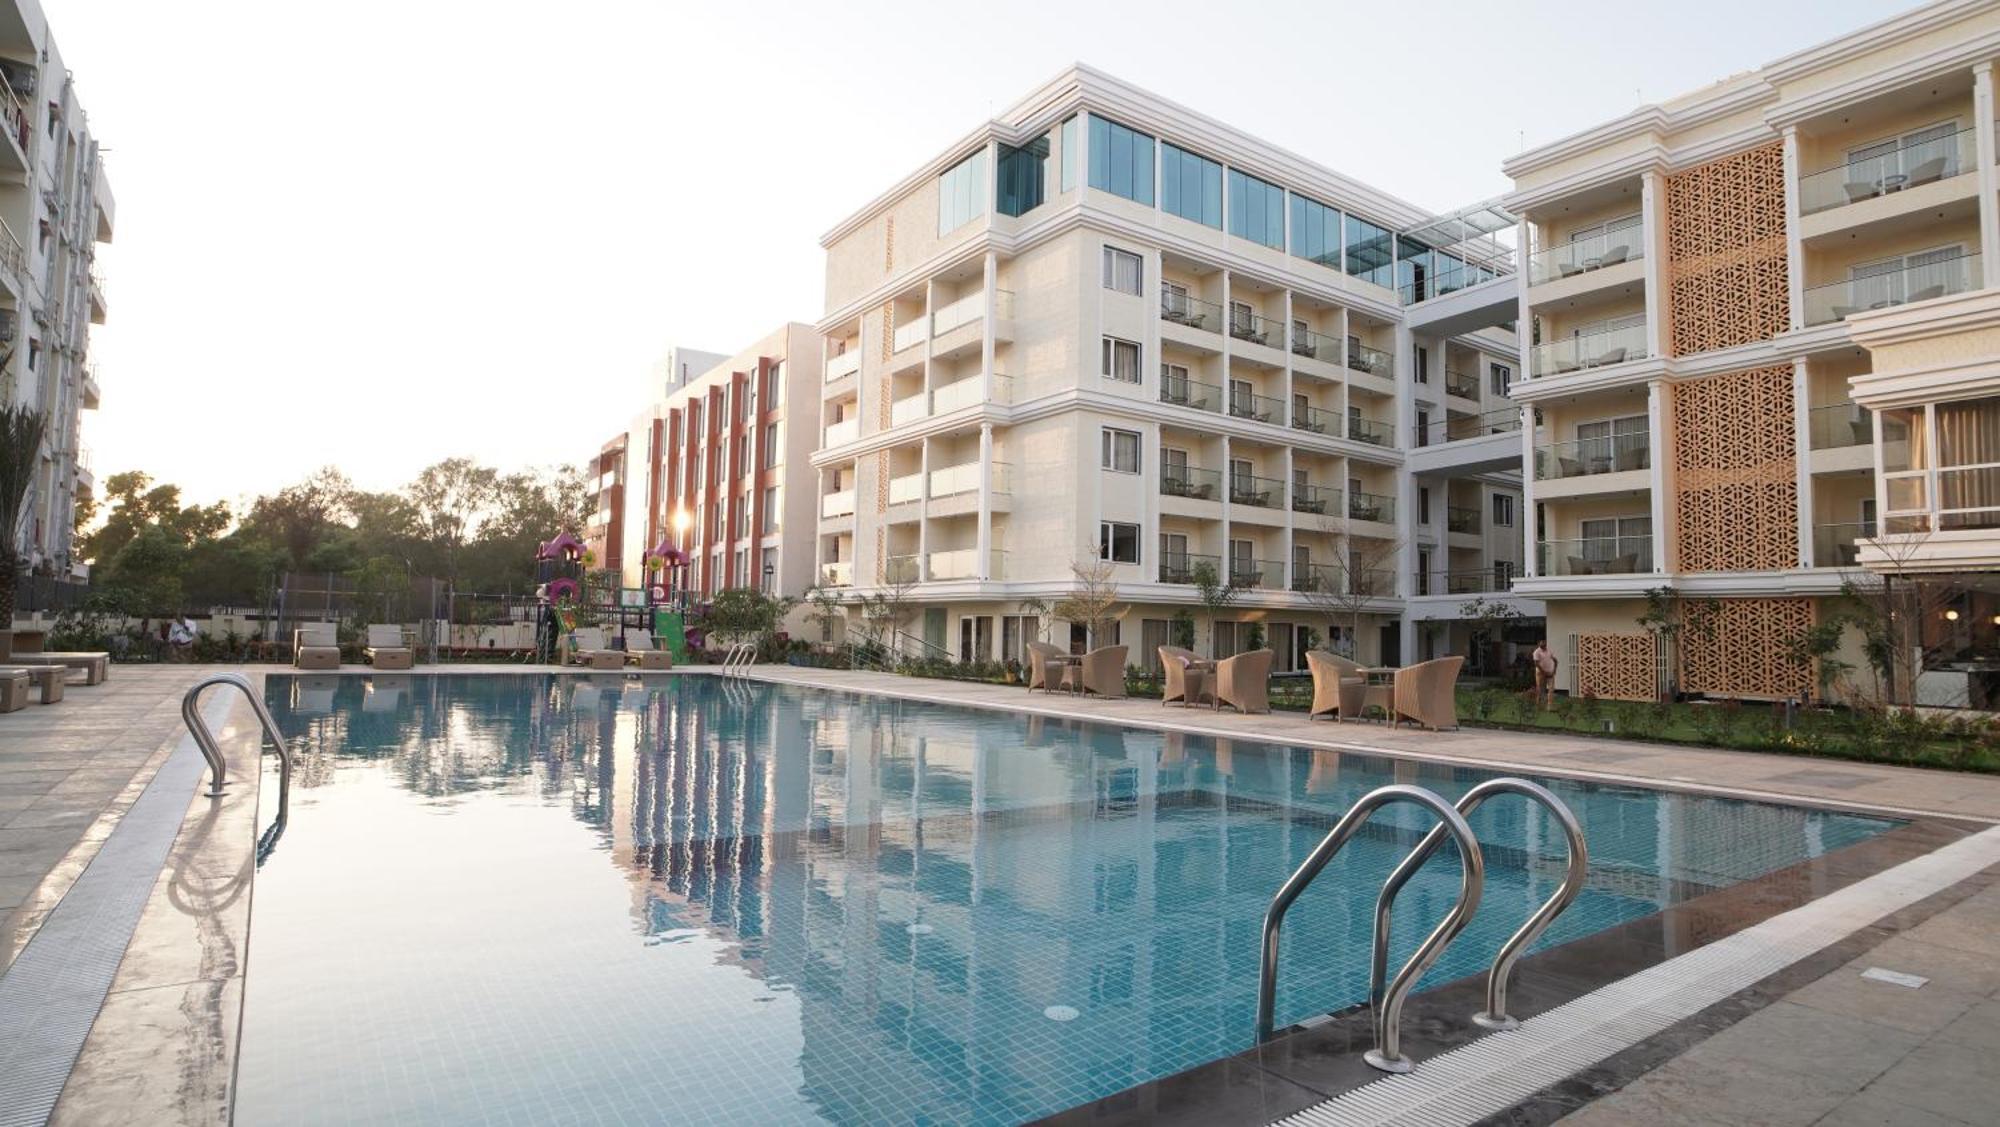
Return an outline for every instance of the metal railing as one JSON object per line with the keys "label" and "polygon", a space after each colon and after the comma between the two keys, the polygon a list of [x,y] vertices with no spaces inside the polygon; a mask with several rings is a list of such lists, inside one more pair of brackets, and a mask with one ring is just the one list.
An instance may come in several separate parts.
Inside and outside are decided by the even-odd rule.
{"label": "metal railing", "polygon": [[1275,508],[1281,506],[1286,484],[1281,480],[1232,471],[1229,477],[1229,499],[1231,504],[1263,508]]}
{"label": "metal railing", "polygon": [[1476,400],[1480,398],[1479,381],[1475,376],[1447,369],[1444,380],[1444,386],[1447,393],[1465,399]]}
{"label": "metal railing", "polygon": [[[1914,142],[1898,141],[1896,148],[1802,176],[1799,183],[1799,212],[1809,215],[1947,179],[1977,167],[1976,129],[1966,128],[1947,135]],[[1874,148],[1878,145],[1853,146],[1858,152]]]}
{"label": "metal railing", "polygon": [[27,267],[27,261],[25,247],[4,220],[0,220],[0,267],[18,277],[25,274]]}
{"label": "metal railing", "polygon": [[1160,495],[1202,500],[1219,500],[1221,496],[1221,474],[1217,471],[1185,466],[1162,466],[1160,480]]}
{"label": "metal railing", "polygon": [[1808,288],[1805,293],[1804,324],[1813,326],[1840,321],[1856,313],[1925,301],[1978,288],[1982,281],[1981,254],[1970,253],[1939,260],[1873,273]]}
{"label": "metal railing", "polygon": [[1368,419],[1350,412],[1347,421],[1347,439],[1384,447],[1393,447],[1394,432],[1392,424]]}
{"label": "metal railing", "polygon": [[1259,560],[1239,557],[1230,557],[1228,583],[1236,588],[1284,590],[1284,564],[1280,561]]}
{"label": "metal railing", "polygon": [[1184,291],[1175,290],[1162,285],[1160,315],[1163,320],[1208,332],[1221,332],[1222,312],[1220,305],[1199,299]]}
{"label": "metal railing", "polygon": [[1205,565],[1220,581],[1223,575],[1220,556],[1188,553],[1167,553],[1162,556],[1158,572],[1159,582],[1166,583],[1191,584],[1195,582],[1196,570]]}
{"label": "metal railing", "polygon": [[1505,408],[1474,415],[1448,415],[1446,419],[1432,422],[1430,426],[1430,439],[1432,443],[1458,441],[1520,431],[1521,425],[1521,413],[1519,408]]}
{"label": "metal railing", "polygon": [[1340,510],[1341,491],[1336,488],[1314,486],[1295,482],[1291,491],[1290,507],[1292,511],[1317,515],[1337,515]]}
{"label": "metal railing", "polygon": [[1341,437],[1341,417],[1338,413],[1304,404],[1294,403],[1291,409],[1291,425],[1294,429],[1332,437]]}
{"label": "metal railing", "polygon": [[1481,531],[1481,510],[1476,507],[1447,506],[1447,530],[1451,533],[1475,534]]}
{"label": "metal railing", "polygon": [[1638,574],[1651,572],[1653,567],[1652,536],[1613,536],[1540,542],[1537,546],[1540,576],[1562,576]]}
{"label": "metal railing", "polygon": [[1644,431],[1538,446],[1535,451],[1535,475],[1537,480],[1560,479],[1650,469],[1650,435]]}
{"label": "metal railing", "polygon": [[1233,417],[1268,423],[1278,423],[1284,418],[1287,408],[1284,399],[1258,394],[1238,388],[1231,387],[1228,397],[1228,413]]}
{"label": "metal railing", "polygon": [[1321,592],[1331,594],[1344,593],[1342,581],[1345,569],[1334,565],[1303,563],[1294,563],[1289,586],[1293,592]]}
{"label": "metal railing", "polygon": [[723,676],[743,677],[757,659],[758,643],[745,641],[733,644],[726,653],[721,664],[721,672]]}
{"label": "metal railing", "polygon": [[1351,519],[1388,523],[1395,520],[1395,497],[1355,491],[1349,493],[1347,515]]}
{"label": "metal railing", "polygon": [[1285,328],[1278,321],[1249,310],[1232,308],[1229,313],[1229,335],[1235,339],[1259,345],[1276,348],[1285,347]]}
{"label": "metal railing", "polygon": [[1219,386],[1182,378],[1162,375],[1159,396],[1160,402],[1211,412],[1220,410],[1223,390]]}
{"label": "metal railing", "polygon": [[1483,593],[1505,588],[1495,583],[1494,573],[1488,569],[1464,570],[1446,572],[1443,577],[1445,594],[1453,595]]}
{"label": "metal railing", "polygon": [[1621,328],[1605,330],[1550,342],[1535,347],[1531,353],[1531,377],[1540,377],[1644,359],[1649,355],[1646,324],[1638,324]]}
{"label": "metal railing", "polygon": [[1874,413],[1850,401],[1811,408],[1809,412],[1809,437],[1811,449],[1829,449],[1872,444],[1874,440]]}
{"label": "metal railing", "polygon": [[272,715],[246,677],[235,673],[223,673],[209,676],[197,682],[184,693],[181,709],[183,720],[207,762],[211,772],[211,785],[205,795],[212,798],[224,796],[227,787],[226,766],[220,749],[199,708],[202,691],[212,686],[231,685],[241,690],[251,705],[262,728],[259,747],[261,755],[262,739],[268,738],[280,753],[281,773],[278,819],[282,822],[287,815],[289,786],[293,761],[293,755]]}
{"label": "metal railing", "polygon": [[1645,258],[1644,227],[1637,222],[1628,226],[1596,234],[1537,252],[1529,258],[1530,284],[1536,285]]}
{"label": "metal railing", "polygon": [[1346,364],[1349,369],[1388,379],[1393,379],[1393,355],[1361,344],[1357,342],[1350,341],[1347,351]]}
{"label": "metal railing", "polygon": [[1296,355],[1333,364],[1341,363],[1341,347],[1339,338],[1295,325],[1290,329],[1290,350]]}

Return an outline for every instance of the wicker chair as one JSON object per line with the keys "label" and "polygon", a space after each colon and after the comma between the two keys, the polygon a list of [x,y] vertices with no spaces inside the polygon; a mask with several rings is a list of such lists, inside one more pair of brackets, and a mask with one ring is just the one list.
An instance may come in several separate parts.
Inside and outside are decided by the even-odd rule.
{"label": "wicker chair", "polygon": [[1466,658],[1453,655],[1402,668],[1396,672],[1391,715],[1392,726],[1406,719],[1431,730],[1458,726],[1455,696],[1455,683]]}
{"label": "wicker chair", "polygon": [[1190,669],[1189,664],[1201,660],[1193,651],[1173,646],[1160,646],[1158,650],[1163,673],[1162,705],[1175,701],[1181,702],[1184,706],[1201,701],[1208,696],[1207,672],[1203,669]]}
{"label": "wicker chair", "polygon": [[1107,699],[1117,699],[1125,696],[1125,666],[1128,650],[1125,645],[1114,645],[1092,650],[1083,656],[1080,664],[1069,666],[1065,677],[1079,677],[1082,689]]}
{"label": "wicker chair", "polygon": [[1336,721],[1359,717],[1362,712],[1366,685],[1360,664],[1324,651],[1308,650],[1306,656],[1314,687],[1313,697],[1308,714],[1309,721],[1322,714],[1331,714]]}
{"label": "wicker chair", "polygon": [[1214,706],[1218,709],[1226,703],[1241,712],[1268,712],[1268,683],[1274,652],[1267,648],[1234,656],[1217,663],[1215,671]]}
{"label": "wicker chair", "polygon": [[1029,663],[1028,689],[1033,690],[1038,688],[1046,690],[1051,688],[1047,681],[1047,669],[1046,658],[1064,653],[1061,648],[1053,644],[1039,641],[1034,641],[1027,644]]}

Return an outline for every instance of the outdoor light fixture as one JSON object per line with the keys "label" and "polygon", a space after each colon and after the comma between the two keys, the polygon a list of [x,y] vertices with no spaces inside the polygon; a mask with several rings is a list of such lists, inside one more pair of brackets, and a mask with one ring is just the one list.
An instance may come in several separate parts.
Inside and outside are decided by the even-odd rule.
{"label": "outdoor light fixture", "polygon": [[1947,609],[1944,613],[1944,618],[1948,621],[1956,622],[1960,616],[1959,612],[1955,609]]}
{"label": "outdoor light fixture", "polygon": [[671,518],[673,527],[677,535],[683,535],[692,522],[692,516],[684,509],[677,509]]}

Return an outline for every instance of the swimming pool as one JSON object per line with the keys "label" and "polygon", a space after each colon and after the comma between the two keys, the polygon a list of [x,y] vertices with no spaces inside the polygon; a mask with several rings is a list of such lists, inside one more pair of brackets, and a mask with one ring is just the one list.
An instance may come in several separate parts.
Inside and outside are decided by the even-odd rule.
{"label": "swimming pool", "polygon": [[[1253,1044],[1259,924],[1272,893],[1354,798],[1386,782],[1417,782],[1452,798],[1490,774],[1445,766],[699,677],[637,679],[539,675],[270,678],[268,702],[300,754],[288,826],[256,877],[236,1101],[237,1122],[1013,1122],[1053,1113],[1246,1048]],[[1592,880],[1537,948],[1566,942],[1884,832],[1896,822],[1837,813],[1540,778],[1574,809],[1589,838]],[[1390,808],[1326,872],[1289,915],[1277,1010],[1281,1024],[1364,1000],[1375,889],[1429,820],[1417,809]],[[1470,818],[1488,860],[1487,892],[1471,925],[1418,988],[1482,971],[1501,942],[1561,881],[1562,834],[1539,808],[1501,797]],[[1395,913],[1398,961],[1454,900],[1459,867],[1448,845],[1404,891]],[[274,808],[275,769],[267,760],[265,812]]]}

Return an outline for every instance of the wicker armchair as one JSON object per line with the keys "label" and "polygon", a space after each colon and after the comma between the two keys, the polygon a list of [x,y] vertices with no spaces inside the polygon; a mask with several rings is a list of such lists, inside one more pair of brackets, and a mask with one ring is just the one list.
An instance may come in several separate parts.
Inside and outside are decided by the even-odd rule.
{"label": "wicker armchair", "polygon": [[1064,653],[1060,647],[1046,642],[1034,641],[1027,644],[1029,664],[1028,689],[1033,690],[1038,688],[1046,690],[1051,688],[1047,681],[1047,669],[1046,658]]}
{"label": "wicker armchair", "polygon": [[1274,652],[1267,648],[1234,656],[1217,663],[1215,670],[1214,705],[1218,709],[1226,703],[1241,712],[1268,712],[1268,683]]}
{"label": "wicker armchair", "polygon": [[1125,664],[1129,647],[1122,645],[1114,645],[1093,650],[1083,656],[1081,664],[1070,666],[1067,676],[1079,676],[1083,690],[1107,699],[1117,699],[1125,696]]}
{"label": "wicker armchair", "polygon": [[1193,651],[1173,646],[1160,646],[1158,650],[1163,673],[1162,705],[1175,701],[1181,702],[1184,706],[1205,699],[1208,695],[1206,670],[1190,669],[1188,664],[1201,660]]}
{"label": "wicker armchair", "polygon": [[1362,714],[1366,685],[1360,664],[1324,651],[1310,649],[1305,655],[1313,682],[1313,697],[1308,714],[1309,721],[1322,714],[1331,714],[1336,721],[1358,717]]}
{"label": "wicker armchair", "polygon": [[1432,730],[1458,726],[1455,696],[1455,683],[1466,658],[1454,656],[1435,659],[1398,670],[1395,677],[1391,718],[1392,725],[1406,719]]}

